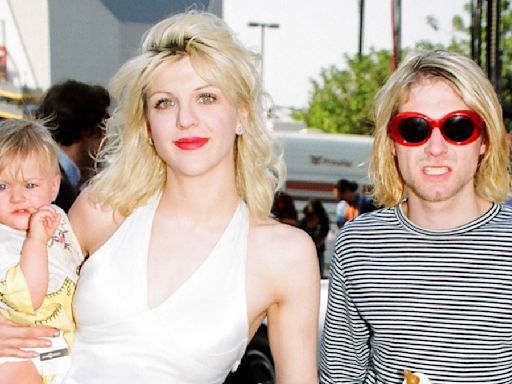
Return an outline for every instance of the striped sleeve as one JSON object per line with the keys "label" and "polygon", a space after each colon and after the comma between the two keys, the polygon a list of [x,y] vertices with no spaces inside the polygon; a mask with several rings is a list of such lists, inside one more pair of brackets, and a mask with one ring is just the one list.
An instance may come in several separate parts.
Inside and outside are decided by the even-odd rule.
{"label": "striped sleeve", "polygon": [[346,284],[338,251],[342,248],[343,237],[341,232],[336,242],[334,260],[331,269],[327,309],[320,353],[320,383],[363,383],[365,379],[369,360],[369,349],[368,344],[369,330],[350,297]]}

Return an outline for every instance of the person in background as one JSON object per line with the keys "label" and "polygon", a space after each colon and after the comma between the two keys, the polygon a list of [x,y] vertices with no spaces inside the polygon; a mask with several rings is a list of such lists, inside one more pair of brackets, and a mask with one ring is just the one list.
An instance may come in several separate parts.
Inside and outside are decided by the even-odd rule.
{"label": "person in background", "polygon": [[370,197],[363,195],[358,192],[358,185],[356,182],[352,182],[345,179],[339,179],[334,188],[334,193],[338,202],[336,206],[336,223],[339,229],[347,222],[353,219],[363,213],[369,212],[375,208]]}
{"label": "person in background", "polygon": [[293,197],[287,193],[283,191],[279,191],[275,193],[273,204],[271,210],[273,217],[280,222],[294,226],[297,226],[298,222],[298,217]]}
{"label": "person in background", "polygon": [[[67,384],[96,383],[153,383],[222,384],[230,370],[236,369],[248,343],[265,318],[268,325],[269,342],[275,367],[276,381],[281,384],[318,383],[316,354],[320,282],[314,244],[304,231],[278,222],[269,216],[275,191],[282,183],[283,162],[273,152],[274,144],[266,128],[257,56],[240,44],[225,22],[212,14],[193,11],[164,19],[149,30],[145,37],[140,54],[126,63],[113,78],[112,91],[117,107],[107,122],[104,145],[100,150],[101,168],[70,208],[69,217],[84,252],[89,257],[82,267],[73,305],[77,326],[71,366],[63,382]],[[2,328],[0,334],[0,347],[12,341],[16,330]]]}
{"label": "person in background", "polygon": [[55,203],[67,212],[77,196],[81,187],[94,173],[94,158],[104,134],[104,124],[109,115],[108,109],[110,105],[110,95],[104,87],[97,85],[91,85],[74,80],[67,80],[49,87],[36,111],[36,117],[44,121],[47,126],[51,128],[53,138],[59,145],[59,162],[61,169],[62,178],[60,191]]}
{"label": "person in background", "polygon": [[406,369],[437,384],[460,383],[512,383],[512,236],[512,208],[503,204],[510,188],[509,159],[509,144],[503,121],[501,105],[492,85],[475,62],[459,54],[445,51],[418,52],[405,59],[377,94],[375,105],[375,139],[371,157],[370,171],[374,186],[374,199],[385,208],[361,216],[346,224],[338,234],[332,266],[325,326],[322,339],[320,369],[322,383],[401,383]]}
{"label": "person in background", "polygon": [[297,226],[307,232],[314,242],[317,250],[317,255],[319,262],[321,277],[324,277],[324,255],[326,246],[325,241],[330,229],[330,220],[321,201],[317,199],[310,199],[303,208],[303,216]]}
{"label": "person in background", "polygon": [[79,245],[72,231],[66,215],[60,208],[51,204],[57,195],[60,183],[60,173],[57,156],[58,148],[47,129],[36,122],[20,120],[5,120],[0,123],[0,313],[14,325],[44,324],[56,327],[65,333],[58,339],[54,339],[55,348],[32,351],[32,359],[0,357],[0,383],[51,383],[56,374],[64,372],[69,364],[68,349],[71,345],[74,326],[71,303],[77,277],[77,269],[83,259]]}

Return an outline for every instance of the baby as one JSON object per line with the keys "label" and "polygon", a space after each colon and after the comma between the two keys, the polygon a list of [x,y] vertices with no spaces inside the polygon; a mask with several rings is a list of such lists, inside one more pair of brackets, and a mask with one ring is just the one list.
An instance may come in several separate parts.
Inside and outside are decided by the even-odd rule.
{"label": "baby", "polygon": [[51,202],[56,198],[60,184],[60,170],[58,160],[58,148],[47,129],[36,122],[20,120],[6,120],[0,123],[0,313],[12,322],[29,325],[34,324],[47,325],[61,330],[60,336],[52,341],[52,348],[37,350],[38,356],[30,360],[14,358],[0,358],[0,383],[50,383],[57,374],[66,371],[74,326],[71,305],[79,267],[84,259],[65,213]]}

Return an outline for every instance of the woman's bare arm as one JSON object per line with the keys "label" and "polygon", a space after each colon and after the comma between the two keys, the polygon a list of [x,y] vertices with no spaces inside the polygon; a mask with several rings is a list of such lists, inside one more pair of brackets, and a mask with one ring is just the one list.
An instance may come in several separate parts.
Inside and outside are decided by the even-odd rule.
{"label": "woman's bare arm", "polygon": [[263,242],[268,245],[261,251],[272,257],[267,259],[269,279],[267,283],[271,288],[274,302],[267,311],[269,339],[276,372],[276,382],[280,384],[305,384],[318,383],[317,368],[318,323],[319,313],[320,285],[320,278],[318,262],[315,246],[310,237],[304,232],[290,226],[282,226],[279,230],[274,232],[269,240]]}
{"label": "woman's bare arm", "polygon": [[51,346],[51,341],[41,338],[46,338],[58,336],[60,332],[56,329],[42,326],[27,326],[17,325],[9,321],[0,315],[0,357],[8,357],[31,358],[36,357],[38,353],[31,351],[25,351],[22,349],[47,347]]}

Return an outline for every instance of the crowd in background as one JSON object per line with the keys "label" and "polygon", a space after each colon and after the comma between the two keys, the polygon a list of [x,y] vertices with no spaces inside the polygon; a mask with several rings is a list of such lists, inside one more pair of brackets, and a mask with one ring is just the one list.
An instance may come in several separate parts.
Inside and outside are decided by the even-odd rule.
{"label": "crowd in background", "polygon": [[[312,198],[307,200],[301,212],[297,212],[294,196],[284,191],[278,191],[275,195],[272,210],[273,216],[280,222],[295,226],[305,231],[312,239],[315,244],[320,268],[321,277],[326,278],[328,274],[325,258],[332,255],[325,255],[326,249],[326,241],[331,230],[331,220],[327,212],[321,199],[317,198]],[[377,209],[370,196],[361,192],[357,182],[344,179],[340,179],[333,186],[332,193],[336,200],[336,206],[335,219],[336,229],[334,231],[341,229],[345,223],[364,213]]]}

